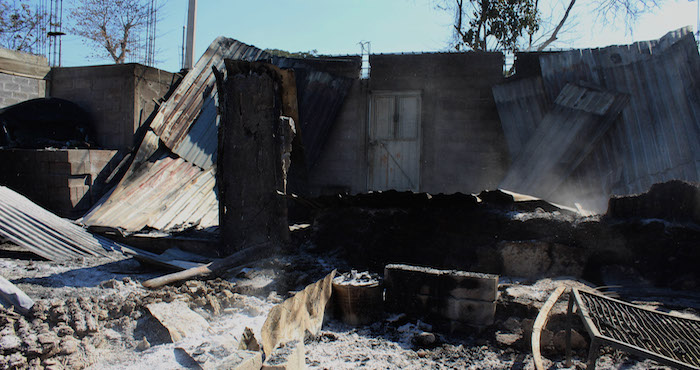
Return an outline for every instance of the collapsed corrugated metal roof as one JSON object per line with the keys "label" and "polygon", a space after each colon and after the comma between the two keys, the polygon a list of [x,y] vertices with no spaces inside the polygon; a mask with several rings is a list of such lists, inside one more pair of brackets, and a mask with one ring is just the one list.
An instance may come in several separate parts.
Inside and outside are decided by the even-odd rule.
{"label": "collapsed corrugated metal roof", "polygon": [[[309,62],[299,59],[273,57],[259,48],[224,37],[218,37],[210,46],[194,67],[185,77],[173,94],[171,98],[162,105],[151,124],[151,128],[172,151],[188,161],[204,169],[210,169],[216,161],[217,133],[218,121],[215,79],[212,68],[222,71],[224,67],[224,59],[255,61],[271,59],[271,62],[281,68],[294,69],[296,77],[300,122],[302,142],[305,149],[307,164],[312,165],[320,154],[322,146],[352,83],[352,79],[317,70],[316,66],[324,61]],[[340,61],[334,60],[327,63],[356,65],[356,60]]]}
{"label": "collapsed corrugated metal roof", "polygon": [[[224,70],[224,59],[231,59],[253,61],[267,59],[271,56],[262,50],[230,38],[220,36],[213,41],[202,56],[183,79],[171,96],[159,109],[150,126],[166,146],[185,159],[206,169],[207,165],[200,165],[196,159],[198,152],[195,147],[206,153],[215,153],[216,139],[213,143],[213,147],[206,146],[212,144],[207,140],[207,136],[197,136],[208,130],[199,130],[192,132],[193,136],[186,138],[191,132],[190,127],[200,124],[207,126],[216,125],[216,115],[211,113],[216,100],[215,77],[212,71],[212,66],[220,70]],[[186,140],[195,146],[181,144]]]}
{"label": "collapsed corrugated metal roof", "polygon": [[[204,170],[176,156],[169,154],[168,150],[162,147],[153,152],[146,160],[136,160],[128,172],[116,187],[102,199],[82,218],[81,222],[87,225],[100,226],[108,226],[133,232],[148,228],[163,230],[179,230],[193,227],[204,229],[218,226],[218,204],[214,168]],[[141,147],[158,146],[158,137],[149,131]]]}
{"label": "collapsed corrugated metal roof", "polygon": [[[627,94],[631,97],[621,115],[593,149],[564,180],[559,189],[548,199],[569,204],[572,198],[584,203],[587,208],[601,211],[605,209],[610,194],[631,194],[643,192],[654,183],[677,179],[700,182],[700,58],[692,31],[686,28],[671,32],[659,40],[640,42],[630,45],[543,54],[539,56],[545,92],[550,100],[556,97],[567,83],[587,82],[611,91]],[[519,104],[499,105],[499,113],[504,121],[504,129],[517,136],[528,131],[515,128],[528,121],[518,122],[515,117],[527,116],[522,107],[529,101],[520,98]],[[521,97],[542,94],[536,90],[531,90],[529,95],[522,92]],[[510,92],[517,98],[518,92]]]}
{"label": "collapsed corrugated metal roof", "polygon": [[[165,103],[159,109],[133,163],[127,173],[114,190],[107,194],[83,217],[82,222],[87,225],[120,228],[128,232],[135,232],[145,228],[152,228],[164,231],[174,231],[192,227],[199,229],[208,229],[219,225],[218,203],[214,167],[218,142],[218,117],[215,78],[212,66],[223,72],[225,59],[243,60],[250,61],[269,59],[270,55],[259,49],[232,39],[219,37],[211,45]],[[299,93],[300,121],[307,123],[304,129],[308,131],[311,153],[318,153],[352,83],[351,79],[316,71],[308,63],[282,58],[275,58],[278,64],[300,68],[300,77],[296,77]],[[301,136],[305,147],[304,130]]]}
{"label": "collapsed corrugated metal roof", "polygon": [[121,250],[121,246],[111,240],[91,234],[82,228],[43,209],[25,197],[4,186],[0,186],[0,236],[28,249],[32,252],[47,259],[57,261],[88,256],[98,256],[105,257],[109,256],[107,250]]}
{"label": "collapsed corrugated metal roof", "polygon": [[579,86],[567,83],[557,98],[551,111],[547,113],[515,160],[501,183],[500,187],[547,198],[551,195],[593,148],[597,141],[609,128],[611,123],[618,115],[629,98],[625,95]]}
{"label": "collapsed corrugated metal roof", "polygon": [[516,156],[523,150],[527,143],[550,108],[550,104],[545,93],[541,77],[536,77],[494,86],[492,90],[503,128],[511,159],[515,160]]}

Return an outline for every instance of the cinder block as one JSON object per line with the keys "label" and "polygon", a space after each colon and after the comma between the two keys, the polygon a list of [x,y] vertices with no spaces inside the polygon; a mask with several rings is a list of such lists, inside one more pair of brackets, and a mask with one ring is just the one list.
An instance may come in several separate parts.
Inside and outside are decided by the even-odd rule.
{"label": "cinder block", "polygon": [[89,174],[86,174],[82,175],[72,175],[67,177],[66,180],[68,186],[72,188],[75,187],[84,186],[88,186],[88,190],[89,189],[90,181],[90,176]]}
{"label": "cinder block", "polygon": [[20,88],[19,84],[15,82],[6,82],[8,83],[4,83],[3,86],[4,91],[9,92],[18,92]]}
{"label": "cinder block", "polygon": [[281,344],[273,350],[269,357],[264,362],[261,370],[298,370],[305,369],[305,349],[302,341],[298,340],[294,340],[286,343]]}
{"label": "cinder block", "polygon": [[53,161],[53,160],[48,162],[49,168],[49,174],[56,175],[62,175],[67,176],[71,174],[72,173],[72,169],[71,164],[67,162],[65,162]]}
{"label": "cinder block", "polygon": [[492,324],[494,320],[496,308],[496,301],[489,302],[464,299],[459,299],[449,298],[444,300],[441,309],[441,316],[448,319],[458,321],[476,326],[487,326]]}
{"label": "cinder block", "polygon": [[[57,188],[62,187],[68,187],[69,183],[69,177],[66,175],[47,174],[41,177],[45,182],[49,187],[53,187]],[[35,176],[34,181],[38,181]]]}
{"label": "cinder block", "polygon": [[70,199],[72,206],[77,206],[84,199],[86,195],[89,195],[90,186],[84,185],[80,185],[76,186],[69,186]]}
{"label": "cinder block", "polygon": [[238,350],[221,361],[216,368],[219,369],[246,370],[259,370],[262,365],[262,352],[257,352],[241,350]]}
{"label": "cinder block", "polygon": [[452,270],[440,270],[431,268],[398,264],[393,264],[385,266],[385,286],[387,290],[387,302],[392,295],[417,294],[438,297],[448,296],[460,299],[470,299],[486,301],[493,301],[497,298],[498,279],[497,275]]}

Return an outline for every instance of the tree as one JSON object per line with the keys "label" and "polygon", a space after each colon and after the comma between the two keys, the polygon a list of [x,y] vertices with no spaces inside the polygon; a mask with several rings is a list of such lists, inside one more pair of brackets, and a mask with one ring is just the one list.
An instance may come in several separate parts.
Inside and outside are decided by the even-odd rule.
{"label": "tree", "polygon": [[[442,10],[454,12],[453,35],[452,47],[457,50],[468,48],[474,50],[498,50],[512,52],[519,50],[543,50],[555,42],[570,18],[571,12],[577,0],[559,0],[567,5],[564,12],[556,18],[542,20],[539,0],[440,0],[437,7]],[[657,8],[663,0],[593,0],[591,12],[607,23],[615,21],[618,17],[623,16],[627,27],[631,27],[638,17]]]}
{"label": "tree", "polygon": [[46,32],[44,22],[46,15],[40,12],[33,12],[29,4],[13,1],[2,1],[0,4],[0,46],[10,49],[28,52],[34,52],[35,47],[38,45],[42,35]]}
{"label": "tree", "polygon": [[[517,40],[525,33],[531,34],[538,30],[538,18],[535,0],[465,0],[454,0],[455,22],[454,29],[456,42],[454,46],[459,51],[461,47],[466,46],[472,49],[485,51],[491,49],[513,51],[517,49]],[[468,18],[468,27],[464,20]]]}
{"label": "tree", "polygon": [[264,51],[274,56],[284,57],[291,58],[310,58],[319,56],[318,51],[315,49],[305,52],[301,51],[297,52],[291,52],[279,49],[265,49]]}
{"label": "tree", "polygon": [[69,31],[84,38],[87,44],[102,52],[103,55],[108,56],[117,64],[125,62],[127,56],[136,53],[145,41],[139,37],[143,32],[154,10],[142,0],[80,0],[76,7],[69,13],[73,24]]}

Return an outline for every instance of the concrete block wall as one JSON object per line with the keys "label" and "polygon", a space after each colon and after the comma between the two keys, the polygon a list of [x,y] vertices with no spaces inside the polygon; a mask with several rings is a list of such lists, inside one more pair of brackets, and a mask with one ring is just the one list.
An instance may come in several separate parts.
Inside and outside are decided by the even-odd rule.
{"label": "concrete block wall", "polygon": [[74,102],[90,113],[94,122],[98,146],[105,149],[129,149],[135,147],[134,134],[148,119],[153,113],[157,105],[156,101],[164,97],[178,77],[168,72],[137,64],[116,64],[117,65],[53,68],[50,75],[50,96],[66,99]]}
{"label": "concrete block wall", "polygon": [[10,74],[0,73],[0,108],[2,108],[28,100],[45,97],[46,89],[46,80],[13,75]]}
{"label": "concrete block wall", "polygon": [[354,84],[324,148],[322,158],[309,175],[312,189],[322,193],[324,189],[347,189],[352,193],[367,192],[368,163],[367,150],[368,102],[371,91],[421,91],[421,138],[420,191],[434,193],[475,192],[496,187],[507,169],[508,163],[507,148],[491,90],[494,85],[503,82],[503,55],[499,53],[469,52],[465,53],[452,53],[377,55],[370,55],[371,72],[369,81],[357,79]]}
{"label": "concrete block wall", "polygon": [[[366,132],[367,86],[366,81],[355,79],[347,95],[337,119],[328,136],[321,155],[315,166],[309,172],[309,183],[311,194],[330,194],[340,192],[358,193],[366,191],[367,183],[366,142],[365,138]],[[358,77],[360,70],[359,65],[352,77]]]}
{"label": "concrete block wall", "polygon": [[0,151],[0,163],[3,163],[3,170],[0,174],[0,183],[24,195],[33,201],[62,217],[77,218],[81,216],[103,195],[106,190],[105,180],[116,167],[118,162],[117,151],[111,150],[75,149],[47,150],[5,149]]}
{"label": "concrete block wall", "polygon": [[28,100],[46,96],[46,82],[45,78],[49,70],[47,59],[43,56],[34,55],[7,49],[0,48],[0,108],[2,108]]}
{"label": "concrete block wall", "polygon": [[461,331],[471,328],[481,328],[492,324],[495,316],[498,282],[498,276],[494,275],[450,270],[441,270],[430,268],[398,264],[392,264],[385,267],[384,283],[386,290],[386,297],[385,308],[391,312],[402,312],[427,319],[452,331]]}

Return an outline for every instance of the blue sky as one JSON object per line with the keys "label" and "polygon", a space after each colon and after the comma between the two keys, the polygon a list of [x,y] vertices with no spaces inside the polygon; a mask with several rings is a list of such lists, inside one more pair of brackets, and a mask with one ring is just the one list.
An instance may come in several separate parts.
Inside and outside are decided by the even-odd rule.
{"label": "blue sky", "polygon": [[[261,2],[199,0],[195,60],[217,36],[224,35],[261,48],[274,48],[292,51],[307,51],[315,49],[321,54],[360,54],[359,41],[371,41],[372,53],[378,53],[446,51],[448,47],[452,15],[434,8],[435,0],[277,0]],[[574,9],[570,28],[554,46],[562,48],[603,46],[657,38],[669,31],[688,25],[695,27],[697,20],[697,2],[684,0],[666,0],[662,8],[639,19],[630,33],[621,21],[605,25],[590,14],[589,2],[579,1]],[[186,18],[188,0],[159,0],[163,5],[159,15],[156,67],[170,71],[180,70],[183,26]],[[90,57],[93,53],[78,37],[67,35],[63,37],[63,66],[72,66],[109,63],[108,59]],[[545,17],[551,10],[555,15],[563,13],[564,1],[540,0]]]}

